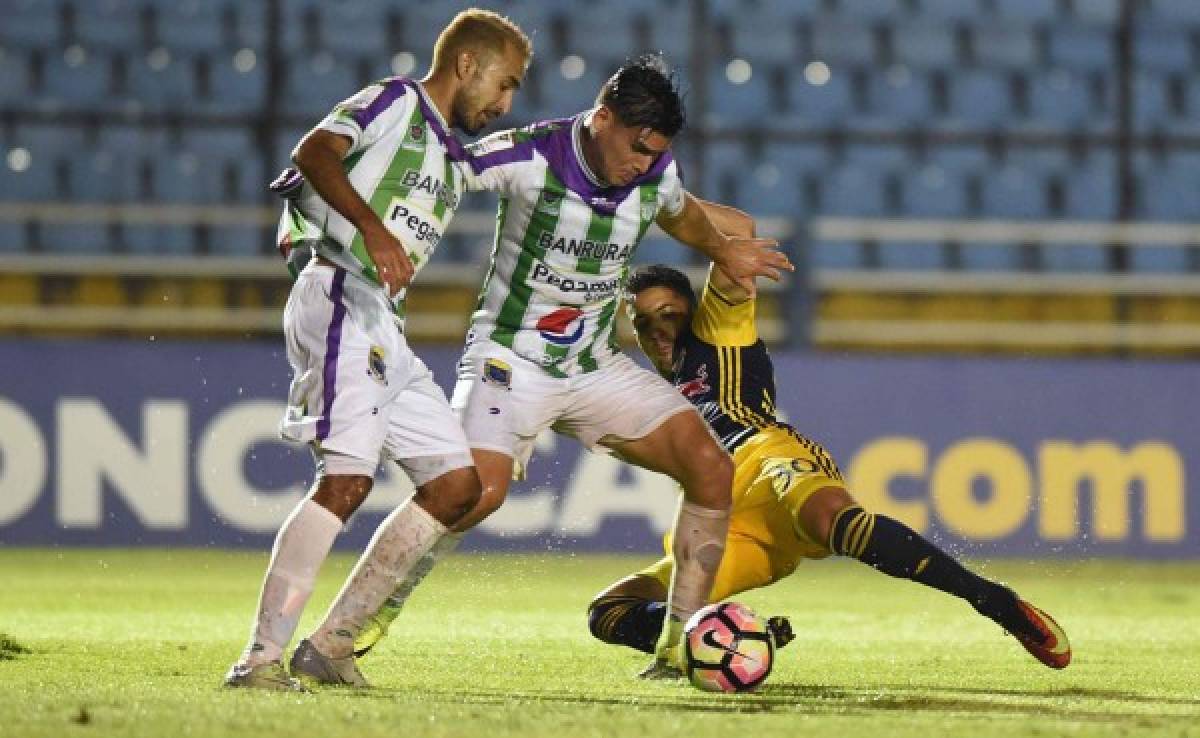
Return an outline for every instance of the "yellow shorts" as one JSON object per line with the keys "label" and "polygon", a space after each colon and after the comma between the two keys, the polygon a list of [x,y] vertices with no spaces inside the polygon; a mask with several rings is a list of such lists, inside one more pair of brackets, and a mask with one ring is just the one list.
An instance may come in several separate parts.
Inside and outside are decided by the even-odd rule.
{"label": "yellow shorts", "polygon": [[[799,510],[814,492],[825,487],[846,488],[840,472],[831,456],[818,444],[785,427],[774,427],[760,431],[738,448],[734,455],[733,505],[723,561],[718,571],[709,601],[718,602],[740,592],[770,584],[791,574],[803,559],[820,559],[831,554],[826,542],[813,540],[798,524]],[[665,558],[638,573],[657,579],[668,588],[673,567],[671,537],[669,532],[664,539]]]}

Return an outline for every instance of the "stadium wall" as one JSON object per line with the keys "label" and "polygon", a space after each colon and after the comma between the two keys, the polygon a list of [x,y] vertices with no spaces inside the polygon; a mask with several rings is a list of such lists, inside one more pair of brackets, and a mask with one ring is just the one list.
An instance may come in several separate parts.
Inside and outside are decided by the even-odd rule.
{"label": "stadium wall", "polygon": [[[776,352],[780,408],[799,430],[823,442],[835,454],[860,501],[900,518],[962,554],[981,556],[1127,556],[1149,558],[1200,558],[1200,515],[1188,489],[1189,471],[1200,469],[1198,367],[1193,363],[1092,360],[1014,360],[967,358],[845,358]],[[274,342],[171,342],[0,340],[0,546],[60,545],[269,547],[274,531],[309,482],[312,466],[307,450],[282,444],[274,434],[290,377],[281,346]],[[469,549],[655,552],[676,502],[671,481],[584,451],[571,439],[543,437],[528,481],[516,487],[505,507],[468,538]],[[386,474],[339,544],[361,548],[382,515],[410,492],[401,475]],[[456,349],[430,346],[419,351],[445,387],[452,381]]]}

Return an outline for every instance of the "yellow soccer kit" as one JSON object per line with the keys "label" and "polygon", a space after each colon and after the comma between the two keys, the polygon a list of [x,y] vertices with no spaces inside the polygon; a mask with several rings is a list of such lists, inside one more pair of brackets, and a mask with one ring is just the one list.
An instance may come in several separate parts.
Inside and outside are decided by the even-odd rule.
{"label": "yellow soccer kit", "polygon": [[[803,558],[823,558],[831,553],[825,541],[814,541],[797,525],[799,509],[817,489],[845,486],[835,462],[823,448],[776,418],[774,371],[769,355],[756,330],[753,299],[733,304],[709,283],[705,288],[688,331],[679,338],[673,382],[697,408],[734,460],[733,504],[724,558],[716,578],[710,601],[720,601],[742,591],[767,585],[791,574]],[[639,573],[656,578],[669,587],[672,566],[670,534],[663,543],[668,556]]]}

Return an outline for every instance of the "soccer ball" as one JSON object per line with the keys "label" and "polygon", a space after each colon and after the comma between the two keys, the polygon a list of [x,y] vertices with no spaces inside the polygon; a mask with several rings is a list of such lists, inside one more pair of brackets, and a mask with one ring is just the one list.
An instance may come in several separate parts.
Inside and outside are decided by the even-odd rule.
{"label": "soccer ball", "polygon": [[684,626],[684,644],[687,674],[692,684],[701,690],[716,692],[747,692],[756,690],[767,678],[773,665],[774,645],[765,620],[743,605],[729,602],[707,606],[697,611]]}

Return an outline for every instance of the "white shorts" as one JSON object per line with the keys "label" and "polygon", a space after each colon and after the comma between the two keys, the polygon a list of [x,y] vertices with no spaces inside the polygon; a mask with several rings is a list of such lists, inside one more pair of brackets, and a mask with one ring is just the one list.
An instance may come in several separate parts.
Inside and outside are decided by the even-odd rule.
{"label": "white shorts", "polygon": [[[451,470],[471,465],[470,451],[462,428],[428,368],[411,350],[394,320],[392,309],[383,292],[340,269],[312,261],[300,274],[292,289],[283,315],[288,358],[294,373],[286,413],[279,430],[285,439],[313,444],[319,457],[327,451],[361,461],[372,474],[383,456],[397,460],[418,486]],[[430,458],[443,459],[431,465]]]}
{"label": "white shorts", "polygon": [[451,405],[459,416],[471,447],[512,455],[517,476],[523,476],[537,436],[547,428],[576,438],[592,451],[615,442],[644,438],[673,415],[696,410],[669,382],[620,353],[595,371],[564,378],[551,377],[538,365],[491,341],[481,340],[470,343],[461,359]]}

